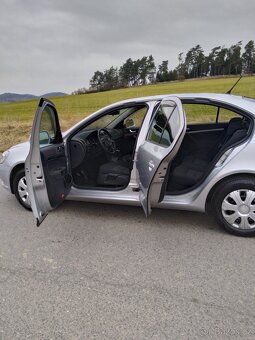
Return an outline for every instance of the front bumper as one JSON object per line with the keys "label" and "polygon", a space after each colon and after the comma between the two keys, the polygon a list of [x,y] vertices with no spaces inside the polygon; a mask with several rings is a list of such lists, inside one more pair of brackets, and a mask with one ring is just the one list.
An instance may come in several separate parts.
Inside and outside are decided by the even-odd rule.
{"label": "front bumper", "polygon": [[4,188],[9,191],[11,191],[10,186],[10,176],[11,168],[7,161],[7,160],[3,162],[5,163],[0,164],[0,185]]}

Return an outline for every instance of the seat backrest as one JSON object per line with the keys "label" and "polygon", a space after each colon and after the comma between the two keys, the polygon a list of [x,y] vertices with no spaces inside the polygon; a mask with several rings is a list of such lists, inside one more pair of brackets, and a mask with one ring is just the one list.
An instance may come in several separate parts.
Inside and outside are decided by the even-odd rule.
{"label": "seat backrest", "polygon": [[221,150],[237,142],[245,137],[247,133],[248,128],[247,124],[245,124],[243,119],[241,118],[232,118],[229,122],[226,133],[224,139],[220,144],[219,146],[219,150]]}
{"label": "seat backrest", "polygon": [[232,118],[229,122],[226,133],[226,137],[232,136],[235,131],[243,128],[243,122],[242,118],[238,118],[234,117],[236,118]]}
{"label": "seat backrest", "polygon": [[244,129],[239,129],[235,131],[234,132],[229,138],[222,146],[222,148],[226,148],[236,143],[244,138],[247,134],[247,130],[243,128]]}

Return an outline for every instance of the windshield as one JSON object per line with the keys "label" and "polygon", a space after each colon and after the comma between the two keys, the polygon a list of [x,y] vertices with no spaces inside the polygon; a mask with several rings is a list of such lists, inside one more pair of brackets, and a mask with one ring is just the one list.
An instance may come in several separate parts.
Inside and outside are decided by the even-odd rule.
{"label": "windshield", "polygon": [[124,127],[125,120],[127,117],[132,118],[133,127],[135,127],[139,128],[141,125],[144,117],[148,109],[146,105],[138,105],[140,106],[136,106],[128,107],[112,111],[97,119],[93,122],[86,126],[82,131],[93,130],[104,128],[115,128],[120,125]]}
{"label": "windshield", "polygon": [[86,126],[83,130],[83,131],[88,130],[105,128],[113,122],[119,117],[126,111],[127,111],[127,108],[124,109],[116,110],[109,113],[99,118],[90,124]]}

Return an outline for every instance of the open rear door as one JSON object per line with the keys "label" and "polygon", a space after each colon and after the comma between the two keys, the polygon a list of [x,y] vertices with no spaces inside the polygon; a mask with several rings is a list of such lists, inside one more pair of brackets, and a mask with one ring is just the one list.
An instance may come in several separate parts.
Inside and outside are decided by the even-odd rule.
{"label": "open rear door", "polygon": [[25,168],[28,190],[31,202],[32,210],[37,222],[38,227],[47,215],[49,211],[55,208],[61,204],[70,190],[71,186],[71,177],[68,171],[66,155],[56,109],[53,103],[46,99],[41,98],[35,115],[30,142],[30,150],[25,163]]}
{"label": "open rear door", "polygon": [[186,129],[186,119],[181,102],[177,97],[170,96],[161,101],[152,119],[147,136],[143,144],[139,147],[137,157],[137,169],[139,178],[140,196],[140,201],[147,217],[151,212],[151,205],[158,203],[163,199],[163,195],[161,193],[164,181],[165,183],[167,171],[169,164],[176,154],[183,139]]}

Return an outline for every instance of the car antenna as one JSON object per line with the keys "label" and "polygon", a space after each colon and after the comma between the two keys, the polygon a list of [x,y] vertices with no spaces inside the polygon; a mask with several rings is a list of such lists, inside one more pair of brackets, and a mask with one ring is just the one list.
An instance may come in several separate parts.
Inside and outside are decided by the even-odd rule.
{"label": "car antenna", "polygon": [[240,81],[242,77],[242,76],[241,74],[239,78],[234,85],[225,93],[227,94],[231,94],[231,93],[234,88],[238,83]]}

